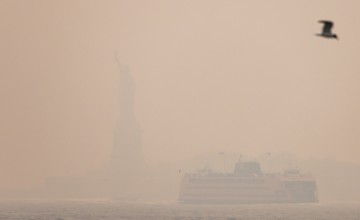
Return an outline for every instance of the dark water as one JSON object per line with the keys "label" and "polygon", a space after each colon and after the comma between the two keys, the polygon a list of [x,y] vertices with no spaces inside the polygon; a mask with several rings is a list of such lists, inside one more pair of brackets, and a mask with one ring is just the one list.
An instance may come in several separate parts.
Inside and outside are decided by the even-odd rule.
{"label": "dark water", "polygon": [[147,220],[152,219],[161,220],[163,219],[186,220],[194,219],[199,220],[235,220],[246,219],[250,220],[261,219],[274,219],[278,220],[283,219],[312,219],[316,220],[343,219],[353,219],[360,220],[360,204],[287,204],[265,205],[199,205],[163,204],[127,204],[105,201],[72,201],[60,202],[38,201],[2,201],[0,204],[0,219],[52,219],[59,220],[82,219],[92,220],[93,219],[116,219]]}

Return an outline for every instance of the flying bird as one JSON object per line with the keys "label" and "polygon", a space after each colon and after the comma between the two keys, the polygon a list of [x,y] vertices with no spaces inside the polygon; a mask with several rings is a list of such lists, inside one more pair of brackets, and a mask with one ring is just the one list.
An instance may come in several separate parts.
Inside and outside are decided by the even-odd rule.
{"label": "flying bird", "polygon": [[333,25],[334,25],[332,21],[322,20],[320,20],[319,23],[323,23],[323,26],[322,33],[318,34],[315,35],[327,38],[333,38],[338,39],[337,35],[332,33],[331,28],[332,30]]}

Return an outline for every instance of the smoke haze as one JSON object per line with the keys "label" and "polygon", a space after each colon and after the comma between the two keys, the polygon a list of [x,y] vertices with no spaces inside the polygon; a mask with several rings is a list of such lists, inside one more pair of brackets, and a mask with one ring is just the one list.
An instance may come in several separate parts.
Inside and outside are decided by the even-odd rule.
{"label": "smoke haze", "polygon": [[[302,165],[319,176],[325,171],[314,167],[331,167],[328,162],[345,164],[339,174],[349,166],[359,171],[360,118],[359,111],[360,50],[359,1],[331,1],[222,1],[205,0],[191,1],[160,0],[148,1],[85,1],[1,0],[0,5],[0,99],[1,103],[0,118],[0,165],[1,189],[30,189],[43,186],[47,177],[89,176],[111,170],[114,145],[114,130],[123,111],[128,108],[120,102],[122,80],[114,54],[116,50],[121,64],[127,66],[135,85],[133,111],[141,133],[141,148],[138,156],[146,168],[142,174],[158,187],[171,184],[168,194],[175,195],[179,178],[178,169],[194,169],[207,164],[188,165],[195,158],[224,151],[254,157],[269,152],[276,154],[288,152],[305,162],[311,157],[323,162],[313,162],[313,171]],[[340,41],[324,39],[315,36],[323,27],[316,21],[329,18],[335,22],[333,31],[338,34]],[[351,190],[347,198],[332,195],[327,197],[332,200],[349,198]],[[325,184],[329,194],[331,186]]]}

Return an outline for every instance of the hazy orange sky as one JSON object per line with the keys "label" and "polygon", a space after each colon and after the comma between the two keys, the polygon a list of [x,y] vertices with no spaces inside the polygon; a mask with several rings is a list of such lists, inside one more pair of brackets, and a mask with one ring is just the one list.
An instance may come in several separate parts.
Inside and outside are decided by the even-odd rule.
{"label": "hazy orange sky", "polygon": [[[181,162],[195,155],[224,151],[255,155],[264,152],[290,152],[301,157],[330,158],[360,164],[358,157],[360,153],[360,61],[360,2],[356,0],[295,1],[291,0],[264,1],[158,0],[149,1],[117,0],[98,1],[84,0],[0,0],[0,103],[0,167],[1,187],[41,182],[43,177],[53,175],[77,175],[98,170],[108,163],[112,145],[112,132],[122,106],[118,106],[119,74],[113,52],[118,51],[120,62],[129,68],[136,82],[135,112],[143,131],[143,151],[146,162],[152,166],[166,161]],[[321,30],[320,19],[329,19],[335,22],[334,30],[339,36],[339,41],[319,38],[313,35]]]}

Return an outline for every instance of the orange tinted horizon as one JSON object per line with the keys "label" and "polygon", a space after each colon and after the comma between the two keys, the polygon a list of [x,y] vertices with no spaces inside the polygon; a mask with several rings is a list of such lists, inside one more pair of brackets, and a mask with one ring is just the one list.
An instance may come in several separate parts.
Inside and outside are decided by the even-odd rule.
{"label": "orange tinted horizon", "polygon": [[[128,66],[136,84],[135,101],[135,113],[143,131],[142,135],[143,151],[146,162],[152,166],[168,162],[180,163],[194,156],[225,151],[251,155],[256,155],[265,152],[290,152],[300,157],[329,158],[359,164],[360,145],[360,104],[359,100],[360,62],[360,26],[359,1],[251,1],[211,1],[207,0],[189,1],[114,1],[81,1],[1,0],[0,5],[1,48],[0,57],[0,93],[1,107],[0,122],[1,145],[0,170],[3,181],[0,187],[31,186],[41,183],[45,176],[69,176],[95,172],[108,164],[113,142],[112,132],[122,106],[118,106],[119,76],[113,53],[117,51],[121,64]],[[323,26],[317,20],[330,19],[335,23],[333,30],[339,37],[339,41],[320,38],[315,36]]]}

